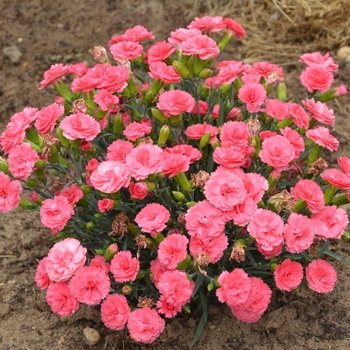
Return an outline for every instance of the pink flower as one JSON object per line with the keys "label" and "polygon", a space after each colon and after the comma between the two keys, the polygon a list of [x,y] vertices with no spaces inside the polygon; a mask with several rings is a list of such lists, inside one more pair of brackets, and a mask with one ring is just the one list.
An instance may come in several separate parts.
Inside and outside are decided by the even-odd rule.
{"label": "pink flower", "polygon": [[189,38],[181,44],[181,48],[183,52],[183,55],[187,56],[198,55],[201,60],[205,60],[211,58],[215,58],[219,55],[220,51],[215,41],[206,35],[198,35]]}
{"label": "pink flower", "polygon": [[[20,112],[15,114],[10,118],[10,122],[14,123],[26,130],[27,129],[31,127],[31,123],[37,118],[38,114],[38,109],[36,108],[26,107]],[[9,127],[9,126],[10,125],[6,126]]]}
{"label": "pink flower", "polygon": [[268,246],[269,250],[264,249],[267,248],[257,242],[256,241],[255,245],[258,251],[264,256],[265,260],[269,260],[281,254],[282,252],[282,250],[283,242],[275,246],[269,247]]}
{"label": "pink flower", "polygon": [[35,277],[35,281],[38,287],[42,290],[43,290],[48,287],[51,283],[51,281],[46,271],[46,263],[48,259],[48,257],[46,257],[41,260],[40,261],[37,267]]}
{"label": "pink flower", "polygon": [[184,91],[180,90],[171,90],[165,92],[160,95],[158,100],[157,107],[164,113],[166,117],[170,118],[171,115],[178,115],[183,112],[190,112],[194,109],[195,102],[194,98],[188,93]]}
{"label": "pink flower", "polygon": [[164,158],[165,158],[170,154],[178,154],[183,155],[190,159],[190,163],[191,163],[200,159],[202,156],[201,152],[196,148],[190,145],[182,144],[170,148],[168,147],[164,149]]}
{"label": "pink flower", "polygon": [[74,213],[74,211],[67,198],[61,195],[55,197],[52,199],[47,199],[43,201],[40,210],[41,221],[44,226],[52,229],[61,230],[64,228],[68,221]]}
{"label": "pink flower", "polygon": [[72,114],[64,118],[60,124],[60,128],[61,128],[65,137],[70,140],[83,139],[90,141],[94,139],[99,133],[101,129],[99,123],[95,119],[88,115],[83,113],[78,113],[76,114]]}
{"label": "pink flower", "polygon": [[143,232],[147,232],[151,234],[151,235],[155,235],[163,230],[166,226],[166,224],[170,217],[170,213],[163,205],[156,203],[150,203],[145,206],[135,217],[135,221]]}
{"label": "pink flower", "polygon": [[49,70],[47,70],[44,74],[44,79],[40,82],[40,86],[39,90],[42,90],[51,84],[55,84],[57,80],[58,80],[63,76],[69,73],[69,69],[68,65],[59,64],[55,64],[51,66]]}
{"label": "pink flower", "polygon": [[309,248],[313,242],[315,235],[315,231],[313,223],[308,217],[295,213],[291,213],[285,226],[284,232],[284,236],[286,244],[286,250],[293,253],[300,253]]}
{"label": "pink flower", "polygon": [[240,89],[238,95],[239,99],[244,103],[245,103],[248,111],[251,112],[256,112],[260,111],[261,107],[265,100],[267,95],[266,91],[262,85],[257,83],[252,83],[244,84]]}
{"label": "pink flower", "polygon": [[300,61],[308,65],[309,66],[320,66],[325,68],[329,70],[330,71],[336,72],[338,69],[338,65],[334,63],[332,56],[331,58],[328,52],[323,56],[322,56],[320,52],[315,52],[313,53],[307,53],[301,56],[301,57]]}
{"label": "pink flower", "polygon": [[268,99],[268,97],[265,101],[265,106],[264,113],[268,114],[271,118],[273,118],[277,117],[278,121],[281,121],[289,116],[289,104],[288,104],[277,99]]}
{"label": "pink flower", "polygon": [[316,259],[311,262],[306,268],[306,278],[308,282],[309,287],[313,290],[319,293],[327,293],[333,290],[337,277],[336,271],[332,265],[326,261],[321,259]]}
{"label": "pink flower", "polygon": [[323,93],[327,91],[331,86],[334,80],[333,74],[326,68],[318,65],[314,65],[306,68],[302,73],[300,77],[301,82],[303,86],[307,88],[308,91],[312,93],[313,91],[317,90]]}
{"label": "pink flower", "polygon": [[334,112],[332,109],[328,109],[327,105],[326,104],[319,101],[315,102],[316,101],[312,98],[313,99],[306,99],[302,101],[303,105],[311,112],[312,117],[321,123],[329,125],[334,126],[335,119]]}
{"label": "pink flower", "polygon": [[350,158],[343,156],[342,156],[337,159],[338,163],[342,171],[348,176],[350,176]]}
{"label": "pink flower", "polygon": [[165,326],[165,322],[159,315],[156,310],[145,307],[147,308],[137,309],[131,312],[128,318],[127,328],[128,328],[131,338],[138,342],[147,343],[152,343],[163,331]]}
{"label": "pink flower", "polygon": [[323,147],[325,147],[332,152],[337,150],[339,145],[339,141],[333,136],[330,133],[329,129],[325,127],[319,126],[314,129],[306,131],[306,136],[317,144]]}
{"label": "pink flower", "polygon": [[148,134],[152,131],[152,126],[150,126],[144,123],[135,122],[131,122],[126,128],[123,132],[124,136],[130,141],[134,141],[134,143],[137,139],[142,137]]}
{"label": "pink flower", "polygon": [[122,282],[135,281],[140,268],[140,264],[138,258],[132,258],[132,255],[130,251],[120,251],[114,256],[111,262],[110,270],[113,275],[116,282]]}
{"label": "pink flower", "polygon": [[64,107],[55,103],[41,109],[37,114],[36,122],[35,123],[35,127],[38,131],[41,134],[45,134],[53,131],[56,122],[58,118],[62,116],[64,113]]}
{"label": "pink flower", "polygon": [[114,193],[119,191],[123,187],[128,187],[130,182],[130,172],[126,165],[123,163],[115,161],[104,161],[99,164],[96,170],[93,171],[90,178],[91,182],[94,187],[102,192],[107,193]]}
{"label": "pink flower", "polygon": [[181,271],[173,270],[175,271],[166,271],[163,273],[157,286],[161,295],[160,299],[157,303],[157,307],[159,308],[159,313],[165,314],[166,317],[173,317],[177,312],[181,311],[182,306],[189,302],[195,287],[195,283],[189,280],[185,272]]}
{"label": "pink flower", "polygon": [[86,170],[91,171],[91,172],[97,169],[99,165],[100,164],[98,160],[94,158],[93,158],[89,160],[87,166],[86,165]]}
{"label": "pink flower", "polygon": [[336,89],[335,96],[338,97],[345,96],[348,92],[344,84],[340,84],[340,85],[336,87]]}
{"label": "pink flower", "polygon": [[138,180],[146,179],[149,175],[154,174],[161,172],[164,164],[163,152],[161,148],[155,145],[149,144],[141,144],[141,145],[131,150],[131,152],[127,155],[125,160],[130,172],[132,177]]}
{"label": "pink flower", "polygon": [[330,169],[326,169],[320,176],[326,181],[333,186],[337,188],[345,190],[349,190],[350,188],[350,179],[347,175],[340,171],[334,168]]}
{"label": "pink flower", "polygon": [[190,236],[198,235],[204,239],[218,235],[224,231],[225,223],[224,219],[223,219],[221,210],[217,208],[211,204],[206,200],[197,203],[193,207],[189,208],[186,214],[186,228]]}
{"label": "pink flower", "polygon": [[209,132],[210,134],[210,138],[217,136],[218,132],[218,128],[205,122],[202,124],[195,124],[188,127],[187,128],[184,133],[189,138],[195,140],[199,140],[205,135]]}
{"label": "pink flower", "polygon": [[245,37],[246,35],[245,31],[241,25],[237,22],[230,18],[224,18],[223,21],[226,27],[228,32],[232,35],[234,35],[238,37]]}
{"label": "pink flower", "polygon": [[10,122],[7,126],[5,131],[1,134],[0,139],[0,143],[1,147],[4,152],[5,155],[9,153],[12,150],[18,145],[22,143],[25,137],[25,128],[22,124],[18,124],[14,122]]}
{"label": "pink flower", "polygon": [[259,156],[263,162],[273,167],[278,171],[282,171],[287,169],[291,161],[295,159],[295,150],[288,138],[278,135],[277,136],[273,136],[264,140],[262,144],[262,148],[260,152],[259,151]]}
{"label": "pink flower", "polygon": [[79,303],[70,292],[67,281],[60,283],[52,283],[48,288],[46,295],[46,300],[49,306],[51,307],[52,311],[61,316],[72,316],[79,308]]}
{"label": "pink flower", "polygon": [[198,234],[191,237],[190,240],[190,244],[189,248],[190,250],[190,254],[195,258],[200,254],[204,252],[208,255],[211,263],[215,263],[219,261],[222,257],[224,252],[228,245],[228,239],[225,233],[221,233],[214,236],[213,235],[207,236]]}
{"label": "pink flower", "polygon": [[148,32],[148,31],[144,26],[140,25],[136,25],[135,27],[127,29],[123,35],[115,36],[112,37],[108,44],[109,47],[118,42],[123,41],[127,41],[140,42],[145,39],[153,39],[155,38],[152,32]]}
{"label": "pink flower", "polygon": [[230,60],[232,61],[227,61],[225,65],[221,67],[218,76],[218,78],[222,84],[227,83],[225,84],[229,84],[231,83],[238,77],[243,73],[250,69],[250,66],[248,65],[243,64],[242,61],[238,61]]}
{"label": "pink flower", "polygon": [[247,274],[243,269],[239,268],[235,268],[232,272],[224,271],[221,273],[218,279],[220,286],[216,291],[217,298],[222,303],[226,302],[229,307],[241,305],[247,301],[251,290],[251,281]]}
{"label": "pink flower", "polygon": [[261,140],[262,141],[267,140],[265,139],[269,138],[273,136],[276,136],[277,134],[276,132],[272,132],[268,130],[260,132],[259,136]]}
{"label": "pink flower", "polygon": [[52,281],[59,282],[64,282],[69,280],[76,272],[79,269],[83,266],[86,260],[86,255],[87,251],[86,248],[83,248],[79,241],[74,238],[67,238],[55,244],[50,250],[47,257],[46,266],[46,271],[49,277]]}
{"label": "pink flower", "polygon": [[290,102],[289,104],[288,102],[288,113],[292,118],[294,123],[301,128],[308,129],[309,125],[309,116],[307,113],[299,104]]}
{"label": "pink flower", "polygon": [[235,225],[240,226],[244,226],[248,224],[253,216],[257,209],[257,205],[253,200],[253,199],[247,196],[244,202],[241,204],[236,205],[231,211],[225,212],[224,213],[226,219],[229,220],[233,220]]}
{"label": "pink flower", "polygon": [[249,136],[247,128],[247,125],[243,122],[231,121],[224,123],[221,129],[220,138],[223,147],[231,147],[237,150],[241,150],[245,149],[248,144],[249,140]]}
{"label": "pink flower", "polygon": [[72,294],[79,302],[84,303],[88,305],[97,305],[109,294],[110,288],[110,281],[108,276],[103,269],[89,266],[84,266],[79,269],[72,278],[69,283],[69,288]]}
{"label": "pink flower", "polygon": [[65,188],[61,194],[62,196],[67,198],[70,204],[74,207],[78,201],[84,197],[84,193],[83,192],[77,184],[74,183],[70,186]]}
{"label": "pink flower", "polygon": [[323,192],[320,187],[317,183],[311,180],[306,179],[304,180],[299,180],[294,187],[291,188],[291,192],[293,196],[294,196],[296,200],[301,199],[305,200],[311,212],[315,213],[323,209],[325,204],[324,200],[324,196]]}
{"label": "pink flower", "polygon": [[226,26],[224,22],[223,23],[223,18],[220,16],[212,17],[207,15],[200,18],[199,17],[195,17],[195,18],[188,26],[188,28],[193,29],[198,29],[203,32],[217,32],[222,30]]}
{"label": "pink flower", "polygon": [[211,175],[205,186],[204,191],[206,197],[209,202],[216,207],[224,211],[232,210],[235,205],[243,203],[246,197],[246,192],[243,181],[235,174],[229,171],[225,170],[218,170],[211,174]]}
{"label": "pink flower", "polygon": [[110,144],[107,149],[106,159],[109,161],[117,161],[123,163],[127,162],[126,161],[126,157],[131,151],[134,147],[132,143],[128,141],[124,141],[119,139]]}
{"label": "pink flower", "polygon": [[[92,267],[102,269],[104,273],[108,274],[110,271],[110,263],[106,262],[105,258],[104,256],[96,255],[95,257],[91,259],[89,266]],[[110,247],[107,248],[110,249]]]}
{"label": "pink flower", "polygon": [[205,101],[199,100],[198,103],[198,111],[197,108],[196,102],[193,108],[192,113],[197,115],[199,114],[201,116],[206,115],[208,112],[208,103]]}
{"label": "pink flower", "polygon": [[312,215],[312,220],[319,229],[317,235],[326,239],[332,238],[333,239],[340,239],[344,232],[349,222],[349,219],[344,209],[338,208],[334,205],[332,206],[327,206],[318,212]]}
{"label": "pink flower", "polygon": [[119,103],[119,98],[107,90],[105,89],[100,89],[94,96],[94,100],[96,104],[98,104],[103,111],[107,111],[110,107]]}
{"label": "pink flower", "polygon": [[280,245],[283,241],[283,237],[284,225],[283,221],[279,215],[271,211],[264,209],[257,209],[250,222],[247,229],[251,236],[255,238],[257,243],[261,246],[263,250],[270,251],[275,247]]}
{"label": "pink flower", "polygon": [[245,173],[242,179],[247,193],[247,198],[251,198],[255,203],[259,203],[262,199],[265,192],[268,188],[269,187],[268,182],[262,175],[255,173]]}
{"label": "pink flower", "polygon": [[233,314],[236,317],[241,321],[250,323],[258,321],[266,310],[269,304],[271,298],[272,292],[269,286],[260,279],[261,278],[252,277],[250,278],[251,284],[251,289],[247,300],[244,304],[237,306],[232,306],[230,307]]}
{"label": "pink flower", "polygon": [[149,64],[156,62],[162,61],[168,58],[175,50],[175,48],[171,45],[166,42],[167,41],[163,41],[155,44],[151,46],[147,52],[147,59]]}
{"label": "pink flower", "polygon": [[213,155],[213,159],[215,163],[225,166],[227,168],[232,168],[244,166],[246,162],[246,158],[245,154],[240,151],[227,147],[217,147],[214,152]]}
{"label": "pink flower", "polygon": [[151,280],[155,285],[157,289],[158,288],[158,284],[160,280],[160,279],[164,272],[169,270],[168,267],[160,262],[159,258],[155,258],[157,259],[151,260],[150,265],[150,271],[152,275]]}
{"label": "pink flower", "polygon": [[20,181],[17,180],[11,181],[10,177],[3,172],[0,171],[0,212],[3,213],[7,212],[18,207],[20,202],[20,196],[23,190]]}
{"label": "pink flower", "polygon": [[255,71],[263,77],[268,78],[272,73],[276,73],[279,81],[283,81],[284,80],[284,76],[283,69],[277,65],[265,61],[261,61],[254,64],[253,67],[254,71]]}
{"label": "pink flower", "polygon": [[103,199],[98,201],[98,208],[100,211],[101,212],[105,212],[111,210],[113,207],[113,200],[106,198]]}
{"label": "pink flower", "polygon": [[180,83],[180,76],[175,70],[173,66],[169,66],[167,65],[163,62],[159,61],[160,62],[155,62],[150,64],[149,67],[150,70],[149,75],[154,79],[158,79],[165,83],[166,84],[176,83]]}
{"label": "pink flower", "polygon": [[39,158],[39,157],[36,151],[32,149],[31,145],[28,143],[22,143],[11,150],[8,157],[8,161],[9,169],[13,177],[23,180],[27,180],[34,170],[34,165]]}
{"label": "pink flower", "polygon": [[139,182],[135,183],[136,182],[130,182],[129,190],[131,197],[131,198],[143,200],[148,194],[148,189],[147,184],[143,182]]}
{"label": "pink flower", "polygon": [[180,172],[185,172],[189,169],[190,163],[190,158],[184,155],[180,154],[173,153],[171,154],[170,154],[166,157],[164,157],[164,164],[162,169],[162,173],[170,178],[174,177],[175,176]]}
{"label": "pink flower", "polygon": [[121,59],[126,59],[130,61],[136,58],[141,56],[143,51],[143,46],[135,42],[131,41],[121,41],[109,47],[112,54],[114,59],[117,61]]}
{"label": "pink flower", "polygon": [[168,38],[168,42],[177,48],[179,48],[182,42],[186,41],[189,38],[193,36],[201,35],[203,33],[198,29],[194,28],[192,29],[188,29],[180,28],[170,33],[170,37]]}
{"label": "pink flower", "polygon": [[281,263],[276,268],[274,272],[274,278],[278,289],[289,292],[297,288],[300,284],[303,278],[303,269],[302,265],[298,262],[292,261],[288,258]]}
{"label": "pink flower", "polygon": [[159,261],[163,264],[167,265],[167,269],[175,269],[177,266],[177,264],[185,259],[187,255],[187,245],[189,241],[184,235],[178,234],[173,234],[166,237],[160,244],[158,250],[158,255]]}
{"label": "pink flower", "polygon": [[281,134],[288,139],[294,148],[295,152],[295,158],[293,159],[297,160],[299,158],[301,151],[302,153],[305,149],[304,141],[303,139],[296,130],[294,130],[289,127],[285,127],[285,128],[280,130]]}
{"label": "pink flower", "polygon": [[82,76],[86,74],[88,70],[88,69],[84,63],[79,63],[75,64],[70,64],[69,67],[69,72],[77,76]]}
{"label": "pink flower", "polygon": [[101,306],[101,319],[105,326],[111,329],[115,330],[119,330],[123,329],[128,319],[130,312],[130,308],[126,299],[125,296],[118,294],[110,294],[104,301]]}
{"label": "pink flower", "polygon": [[80,148],[84,151],[91,151],[93,148],[93,146],[91,142],[90,141],[82,140],[80,144]]}

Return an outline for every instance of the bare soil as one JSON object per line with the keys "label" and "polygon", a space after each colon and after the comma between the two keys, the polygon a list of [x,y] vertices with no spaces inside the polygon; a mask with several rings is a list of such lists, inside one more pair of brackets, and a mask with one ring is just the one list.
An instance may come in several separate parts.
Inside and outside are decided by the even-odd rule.
{"label": "bare soil", "polygon": [[[165,40],[171,31],[188,25],[191,19],[186,16],[192,4],[191,0],[179,0],[175,2],[156,0],[143,1],[111,0],[63,0],[54,2],[42,0],[1,0],[0,8],[0,134],[12,115],[27,106],[40,108],[53,102],[56,95],[55,90],[50,88],[40,93],[37,89],[44,73],[53,63],[86,61],[89,66],[93,64],[89,50],[95,45],[106,45],[111,36],[139,24],[143,25],[156,35],[156,40]],[[18,209],[0,216],[0,350],[19,350],[142,349],[189,349],[198,322],[198,318],[181,316],[168,322],[166,330],[156,342],[150,345],[140,345],[132,341],[126,331],[115,332],[105,328],[101,322],[98,308],[82,308],[65,323],[51,311],[45,300],[45,293],[40,291],[34,283],[35,270],[39,260],[45,256],[52,245],[49,232],[42,227],[37,214]],[[303,290],[285,294],[275,290],[272,303],[260,321],[254,324],[245,324],[232,317],[229,309],[225,306],[217,304],[211,306],[209,318],[200,341],[194,346],[195,350],[219,349],[256,350],[304,349],[317,350],[346,350],[350,348],[349,328],[350,320],[350,275],[348,264],[333,262],[338,272],[338,281],[332,293],[321,295]],[[350,110],[350,96],[330,105],[336,110],[337,121],[334,133],[341,142],[340,150],[335,154],[326,154],[327,159],[334,163],[337,156],[344,154],[350,155],[349,135],[350,125],[347,120]],[[298,80],[302,66],[297,64],[286,66],[286,82],[291,96],[297,101],[305,97]],[[336,77],[336,84],[345,83],[349,89],[350,65],[336,60],[340,67]],[[94,328],[100,332],[101,338],[97,345],[91,346],[87,344],[82,330],[87,326]],[[22,55],[18,62],[14,63],[3,54],[3,48],[16,45]],[[341,241],[333,243],[333,249],[350,261],[350,243]],[[236,42],[223,58],[240,59],[239,46]],[[199,6],[197,16],[203,15]],[[270,52],[272,63],[274,52]]]}

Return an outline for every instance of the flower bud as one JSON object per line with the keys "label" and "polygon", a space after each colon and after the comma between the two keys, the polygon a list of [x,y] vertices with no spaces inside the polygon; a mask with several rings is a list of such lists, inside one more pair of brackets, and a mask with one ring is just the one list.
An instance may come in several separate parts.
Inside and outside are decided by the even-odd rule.
{"label": "flower bud", "polygon": [[349,241],[350,239],[350,232],[348,231],[344,231],[343,235],[342,235],[341,239],[345,241]]}
{"label": "flower bud", "polygon": [[151,111],[153,117],[158,121],[163,124],[168,124],[169,122],[168,118],[166,118],[166,117],[160,110],[156,108],[152,108]]}
{"label": "flower bud", "polygon": [[39,184],[37,180],[30,178],[25,182],[28,187],[31,188],[37,188]]}
{"label": "flower bud", "polygon": [[197,202],[193,201],[189,202],[187,202],[186,205],[188,209],[194,206]]}
{"label": "flower bud", "polygon": [[292,117],[288,117],[284,119],[278,123],[275,127],[276,130],[279,130],[285,128],[285,127],[293,125],[293,121]]}
{"label": "flower bud", "polygon": [[135,95],[137,91],[136,85],[134,81],[134,78],[132,73],[129,74],[128,86],[127,84],[128,90],[132,93],[130,94]]}
{"label": "flower bud", "polygon": [[61,130],[58,126],[56,129],[56,134],[62,145],[66,148],[68,148],[70,144],[69,140],[65,137],[64,137],[62,129]]}
{"label": "flower bud", "polygon": [[122,131],[122,115],[118,113],[114,118],[113,125],[113,133],[116,135],[120,135]]}
{"label": "flower bud", "polygon": [[300,198],[300,199],[297,200],[294,207],[293,212],[296,213],[297,213],[304,209],[307,205],[307,204],[304,200]]}
{"label": "flower bud", "polygon": [[83,185],[80,187],[84,194],[85,195],[89,194],[91,191],[91,187],[87,185]]}
{"label": "flower bud", "polygon": [[191,191],[191,187],[190,183],[187,178],[185,174],[186,173],[180,172],[176,175],[175,174],[175,178],[182,188],[186,191]]}
{"label": "flower bud", "polygon": [[10,176],[11,176],[11,174],[8,168],[8,161],[5,159],[1,157],[0,158],[0,171],[1,171]]}
{"label": "flower bud", "polygon": [[91,230],[95,227],[95,224],[92,222],[87,222],[85,226],[86,226],[86,229]]}
{"label": "flower bud", "polygon": [[45,166],[46,164],[46,162],[44,160],[40,159],[34,164],[34,168],[41,168]]}
{"label": "flower bud", "polygon": [[165,146],[169,136],[169,131],[170,133],[169,127],[167,125],[163,125],[160,131],[158,139],[158,146],[163,147]]}
{"label": "flower bud", "polygon": [[174,60],[172,64],[176,72],[183,78],[190,78],[191,76],[190,72],[189,71],[186,66],[182,63],[176,60]]}
{"label": "flower bud", "polygon": [[187,254],[186,258],[178,263],[177,266],[177,270],[187,270],[187,269],[189,266],[191,262],[191,256]]}
{"label": "flower bud", "polygon": [[226,31],[221,38],[217,44],[217,45],[219,49],[221,53],[233,39],[233,35],[228,31]]}
{"label": "flower bud", "polygon": [[278,99],[284,102],[287,100],[287,91],[286,84],[283,82],[279,82],[277,86],[277,95]]}
{"label": "flower bud", "polygon": [[204,134],[200,140],[199,145],[200,148],[206,147],[205,146],[209,143],[210,139],[210,132],[206,133],[205,136]]}
{"label": "flower bud", "polygon": [[184,194],[180,192],[176,191],[172,191],[172,193],[174,197],[176,200],[181,202],[185,200],[186,198]]}
{"label": "flower bud", "polygon": [[131,285],[124,285],[122,288],[122,293],[124,296],[128,296],[131,295],[133,290]]}
{"label": "flower bud", "polygon": [[212,70],[208,68],[205,68],[201,70],[199,74],[198,74],[201,79],[206,79],[212,76],[213,71]]}
{"label": "flower bud", "polygon": [[104,255],[106,261],[109,262],[113,259],[114,255],[117,254],[119,249],[117,244],[115,243],[114,243],[107,247],[107,248]]}
{"label": "flower bud", "polygon": [[21,199],[19,205],[21,208],[26,209],[32,210],[36,208],[36,205],[27,200],[23,199]]}

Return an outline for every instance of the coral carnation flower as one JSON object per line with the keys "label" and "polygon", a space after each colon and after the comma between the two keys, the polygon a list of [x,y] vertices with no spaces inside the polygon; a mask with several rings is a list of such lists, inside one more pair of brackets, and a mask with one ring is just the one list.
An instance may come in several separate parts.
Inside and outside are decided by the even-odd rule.
{"label": "coral carnation flower", "polygon": [[244,84],[240,89],[238,95],[239,99],[246,104],[247,110],[250,112],[256,112],[260,111],[261,107],[265,100],[267,95],[266,91],[262,85],[257,83],[251,82],[253,83]]}
{"label": "coral carnation flower", "polygon": [[306,276],[308,283],[309,287],[313,290],[319,293],[327,293],[333,290],[337,277],[336,271],[332,265],[326,261],[321,259],[316,259],[311,262],[306,268]]}
{"label": "coral carnation flower", "polygon": [[303,269],[302,265],[298,262],[292,261],[289,259],[285,259],[281,264],[277,266],[274,272],[274,277],[276,284],[277,288],[281,289],[281,290],[289,292],[299,286],[303,278]]}
{"label": "coral carnation flower", "polygon": [[201,60],[205,60],[210,58],[214,58],[218,56],[220,52],[219,48],[214,40],[205,35],[194,36],[189,38],[181,44],[181,49],[183,50],[183,54],[187,56],[198,55]]}
{"label": "coral carnation flower", "polygon": [[128,319],[130,312],[130,308],[128,305],[127,299],[123,295],[117,294],[112,294],[107,297],[104,301],[101,306],[101,319],[105,326],[114,330],[119,330],[123,329]]}
{"label": "coral carnation flower", "polygon": [[172,115],[178,115],[183,112],[192,112],[195,105],[195,101],[193,97],[188,93],[184,91],[180,90],[171,90],[165,92],[160,95],[158,101],[157,106],[168,118]]}

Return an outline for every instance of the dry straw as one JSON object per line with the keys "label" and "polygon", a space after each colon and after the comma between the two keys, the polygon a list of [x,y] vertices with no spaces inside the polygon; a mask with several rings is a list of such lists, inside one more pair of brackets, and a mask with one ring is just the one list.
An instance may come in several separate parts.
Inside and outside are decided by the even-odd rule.
{"label": "dry straw", "polygon": [[240,51],[246,63],[252,63],[261,60],[268,60],[281,65],[295,64],[302,53],[317,51],[325,52],[330,51],[337,51],[340,47],[350,44],[350,0],[344,0],[225,0],[195,0],[192,8],[188,13],[188,19],[192,18],[200,13],[204,13],[215,16],[231,17],[243,25],[248,35],[247,40],[242,40]]}

